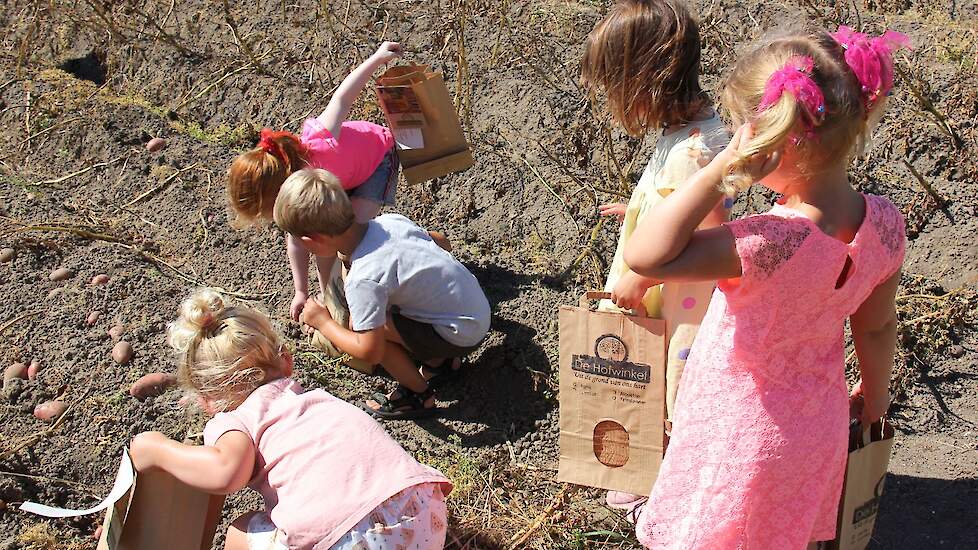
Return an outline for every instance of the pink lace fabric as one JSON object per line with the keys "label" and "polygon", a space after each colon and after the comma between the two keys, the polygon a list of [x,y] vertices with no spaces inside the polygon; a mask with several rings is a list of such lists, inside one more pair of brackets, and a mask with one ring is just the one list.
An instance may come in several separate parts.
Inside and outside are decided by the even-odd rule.
{"label": "pink lace fabric", "polygon": [[[809,541],[833,539],[847,451],[848,397],[844,374],[844,323],[872,291],[901,267],[905,249],[904,223],[900,212],[885,198],[866,194],[866,216],[853,241],[846,244],[822,232],[811,220],[779,204],[768,213],[729,222],[744,269],[741,278],[719,283],[687,363],[676,404],[677,416],[670,445],[651,495],[636,525],[637,538],[648,548],[681,550],[804,549]],[[835,286],[848,256],[852,261],[847,280],[838,290]]]}

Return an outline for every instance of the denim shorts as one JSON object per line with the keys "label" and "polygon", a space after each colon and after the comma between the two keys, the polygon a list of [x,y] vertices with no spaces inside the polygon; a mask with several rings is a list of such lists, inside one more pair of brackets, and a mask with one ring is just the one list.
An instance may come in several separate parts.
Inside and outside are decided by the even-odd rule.
{"label": "denim shorts", "polygon": [[396,193],[400,164],[395,150],[393,147],[383,158],[377,168],[365,182],[348,192],[348,196],[370,200],[385,206],[391,206],[395,204]]}

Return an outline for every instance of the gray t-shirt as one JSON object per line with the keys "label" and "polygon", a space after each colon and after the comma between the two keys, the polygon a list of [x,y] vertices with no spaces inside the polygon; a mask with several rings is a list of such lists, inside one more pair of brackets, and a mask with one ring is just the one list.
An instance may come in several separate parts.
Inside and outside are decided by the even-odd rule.
{"label": "gray t-shirt", "polygon": [[440,248],[425,231],[404,216],[386,213],[371,220],[362,240],[351,255],[351,265],[345,281],[345,289],[351,317],[351,328],[355,331],[365,331],[382,327],[386,322],[387,311],[393,306],[398,306],[402,316],[433,325],[438,334],[454,345],[465,347],[478,344],[487,334],[491,316],[489,303],[476,278],[449,253]]}

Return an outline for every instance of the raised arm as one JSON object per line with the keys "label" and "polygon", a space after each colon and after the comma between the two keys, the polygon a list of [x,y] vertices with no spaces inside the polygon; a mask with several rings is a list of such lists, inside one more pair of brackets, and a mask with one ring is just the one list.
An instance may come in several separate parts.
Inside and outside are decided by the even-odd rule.
{"label": "raised arm", "polygon": [[401,55],[401,45],[394,42],[384,42],[373,55],[361,64],[345,78],[333,95],[323,113],[318,117],[320,122],[330,133],[335,139],[339,139],[342,124],[346,119],[353,104],[373,74],[379,67]]}
{"label": "raised arm", "polygon": [[[624,259],[629,268],[639,275],[665,281],[701,281],[737,277],[741,275],[741,267],[733,236],[725,227],[697,230],[706,220],[715,223],[719,205],[724,196],[719,187],[724,172],[729,162],[751,139],[750,125],[744,125],[736,132],[727,148],[719,154],[705,167],[692,176],[686,185],[671,194],[657,204],[633,233],[625,249]],[[752,159],[747,168],[754,174],[756,182],[776,167],[780,157],[776,156]]]}
{"label": "raised arm", "polygon": [[310,252],[305,248],[301,242],[290,234],[286,232],[287,255],[293,279],[295,293],[290,308],[290,317],[294,320],[298,320],[299,316],[303,310],[308,297],[308,275]]}
{"label": "raised arm", "polygon": [[252,440],[246,434],[236,431],[229,431],[220,437],[214,446],[190,446],[175,441],[158,432],[146,432],[138,434],[131,442],[130,452],[135,468],[139,471],[155,468],[162,469],[186,484],[212,494],[229,494],[243,488],[252,476],[256,454]]}
{"label": "raised arm", "polygon": [[861,376],[860,382],[853,394],[854,399],[862,399],[860,420],[864,426],[868,426],[882,418],[889,406],[889,385],[895,356],[897,331],[897,316],[895,304],[895,298],[900,278],[899,271],[877,287],[850,318],[850,324]]}

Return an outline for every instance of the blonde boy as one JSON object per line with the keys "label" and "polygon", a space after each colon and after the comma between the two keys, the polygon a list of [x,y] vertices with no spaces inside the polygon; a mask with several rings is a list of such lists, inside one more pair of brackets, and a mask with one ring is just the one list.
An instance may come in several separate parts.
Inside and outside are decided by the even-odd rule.
{"label": "blonde boy", "polygon": [[438,246],[425,231],[400,214],[386,214],[364,223],[357,222],[348,198],[336,176],[322,169],[303,169],[292,174],[283,184],[274,206],[274,219],[277,225],[297,239],[311,252],[325,256],[343,254],[351,259],[344,287],[350,313],[350,327],[341,326],[319,302],[312,300],[306,305],[304,322],[318,331],[337,348],[358,359],[382,365],[400,384],[389,395],[375,394],[364,404],[367,410],[382,418],[415,418],[435,412],[434,388],[427,378],[446,376],[461,367],[461,358],[478,348],[488,332],[491,308],[476,278],[450,254]]}

